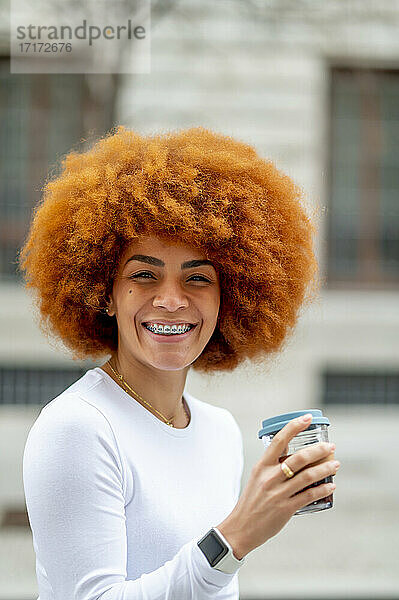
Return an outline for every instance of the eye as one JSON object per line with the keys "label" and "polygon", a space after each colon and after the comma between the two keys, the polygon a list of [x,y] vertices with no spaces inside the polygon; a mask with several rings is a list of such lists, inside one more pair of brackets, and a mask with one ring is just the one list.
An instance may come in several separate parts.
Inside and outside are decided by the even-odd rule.
{"label": "eye", "polygon": [[129,278],[132,278],[130,279],[141,277],[145,275],[149,275],[152,276],[152,274],[147,271],[143,272],[142,272],[131,275]]}
{"label": "eye", "polygon": [[193,275],[193,276],[189,278],[191,279],[198,278],[201,280],[209,283],[210,281],[206,278],[200,275]]}
{"label": "eye", "polygon": [[[146,279],[148,278],[143,276],[148,275],[151,277],[152,277],[152,275],[153,274],[147,271],[143,271],[145,272],[140,272],[132,275],[128,278],[133,279],[143,277]],[[198,278],[203,281],[210,283],[210,281],[206,278],[200,275],[195,275],[190,277],[190,281],[192,279]]]}

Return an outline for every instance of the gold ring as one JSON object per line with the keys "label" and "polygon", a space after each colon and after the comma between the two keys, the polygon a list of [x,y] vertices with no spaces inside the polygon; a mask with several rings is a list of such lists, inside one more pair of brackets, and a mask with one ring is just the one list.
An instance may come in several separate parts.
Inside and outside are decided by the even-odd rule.
{"label": "gold ring", "polygon": [[295,474],[286,463],[285,461],[281,463],[280,464],[281,469],[288,479],[294,476]]}

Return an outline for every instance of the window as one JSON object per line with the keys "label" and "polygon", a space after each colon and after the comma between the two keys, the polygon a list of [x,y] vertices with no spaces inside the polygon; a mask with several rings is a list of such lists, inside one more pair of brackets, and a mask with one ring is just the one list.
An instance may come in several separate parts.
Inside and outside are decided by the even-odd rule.
{"label": "window", "polygon": [[323,374],[324,402],[325,406],[334,405],[343,405],[349,407],[355,405],[399,405],[399,372],[364,372],[352,373],[333,371],[328,371]]}
{"label": "window", "polygon": [[57,368],[40,368],[36,367],[26,368],[12,368],[0,367],[0,405],[32,405],[43,406],[60,394],[81,377],[87,370],[97,365],[93,364],[84,368],[63,369]]}
{"label": "window", "polygon": [[398,150],[399,130],[399,71],[363,68],[347,68],[333,67],[331,71],[330,172],[330,203],[328,212],[329,244],[328,271],[327,279],[329,288],[338,288],[397,289],[399,285],[399,154]]}
{"label": "window", "polygon": [[54,74],[10,74],[9,58],[0,57],[0,266],[0,281],[15,281],[22,276],[17,270],[17,254],[29,229],[33,206],[39,201],[46,178],[53,175],[53,170],[62,155],[72,149],[84,150],[79,144],[90,136],[97,138],[113,126],[113,109],[117,79],[116,75]]}

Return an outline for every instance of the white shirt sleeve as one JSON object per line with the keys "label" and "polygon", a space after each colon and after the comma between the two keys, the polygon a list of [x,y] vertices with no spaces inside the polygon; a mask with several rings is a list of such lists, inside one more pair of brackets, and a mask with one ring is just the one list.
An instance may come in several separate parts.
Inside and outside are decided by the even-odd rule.
{"label": "white shirt sleeve", "polygon": [[60,405],[58,400],[44,407],[29,432],[23,455],[23,482],[27,509],[36,554],[52,588],[54,600],[206,600],[222,597],[218,594],[236,574],[227,574],[211,568],[197,544],[200,537],[191,540],[181,547],[175,556],[153,572],[144,574],[136,580],[126,580],[127,546],[123,467],[112,428],[103,413],[93,406],[71,396]]}

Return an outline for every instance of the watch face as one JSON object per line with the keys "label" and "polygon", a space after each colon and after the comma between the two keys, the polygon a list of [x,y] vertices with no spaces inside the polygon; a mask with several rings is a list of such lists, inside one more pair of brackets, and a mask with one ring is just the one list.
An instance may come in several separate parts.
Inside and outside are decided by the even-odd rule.
{"label": "watch face", "polygon": [[228,548],[220,540],[216,533],[211,529],[198,543],[199,548],[200,547],[202,551],[205,555],[210,565],[213,567],[228,553]]}

